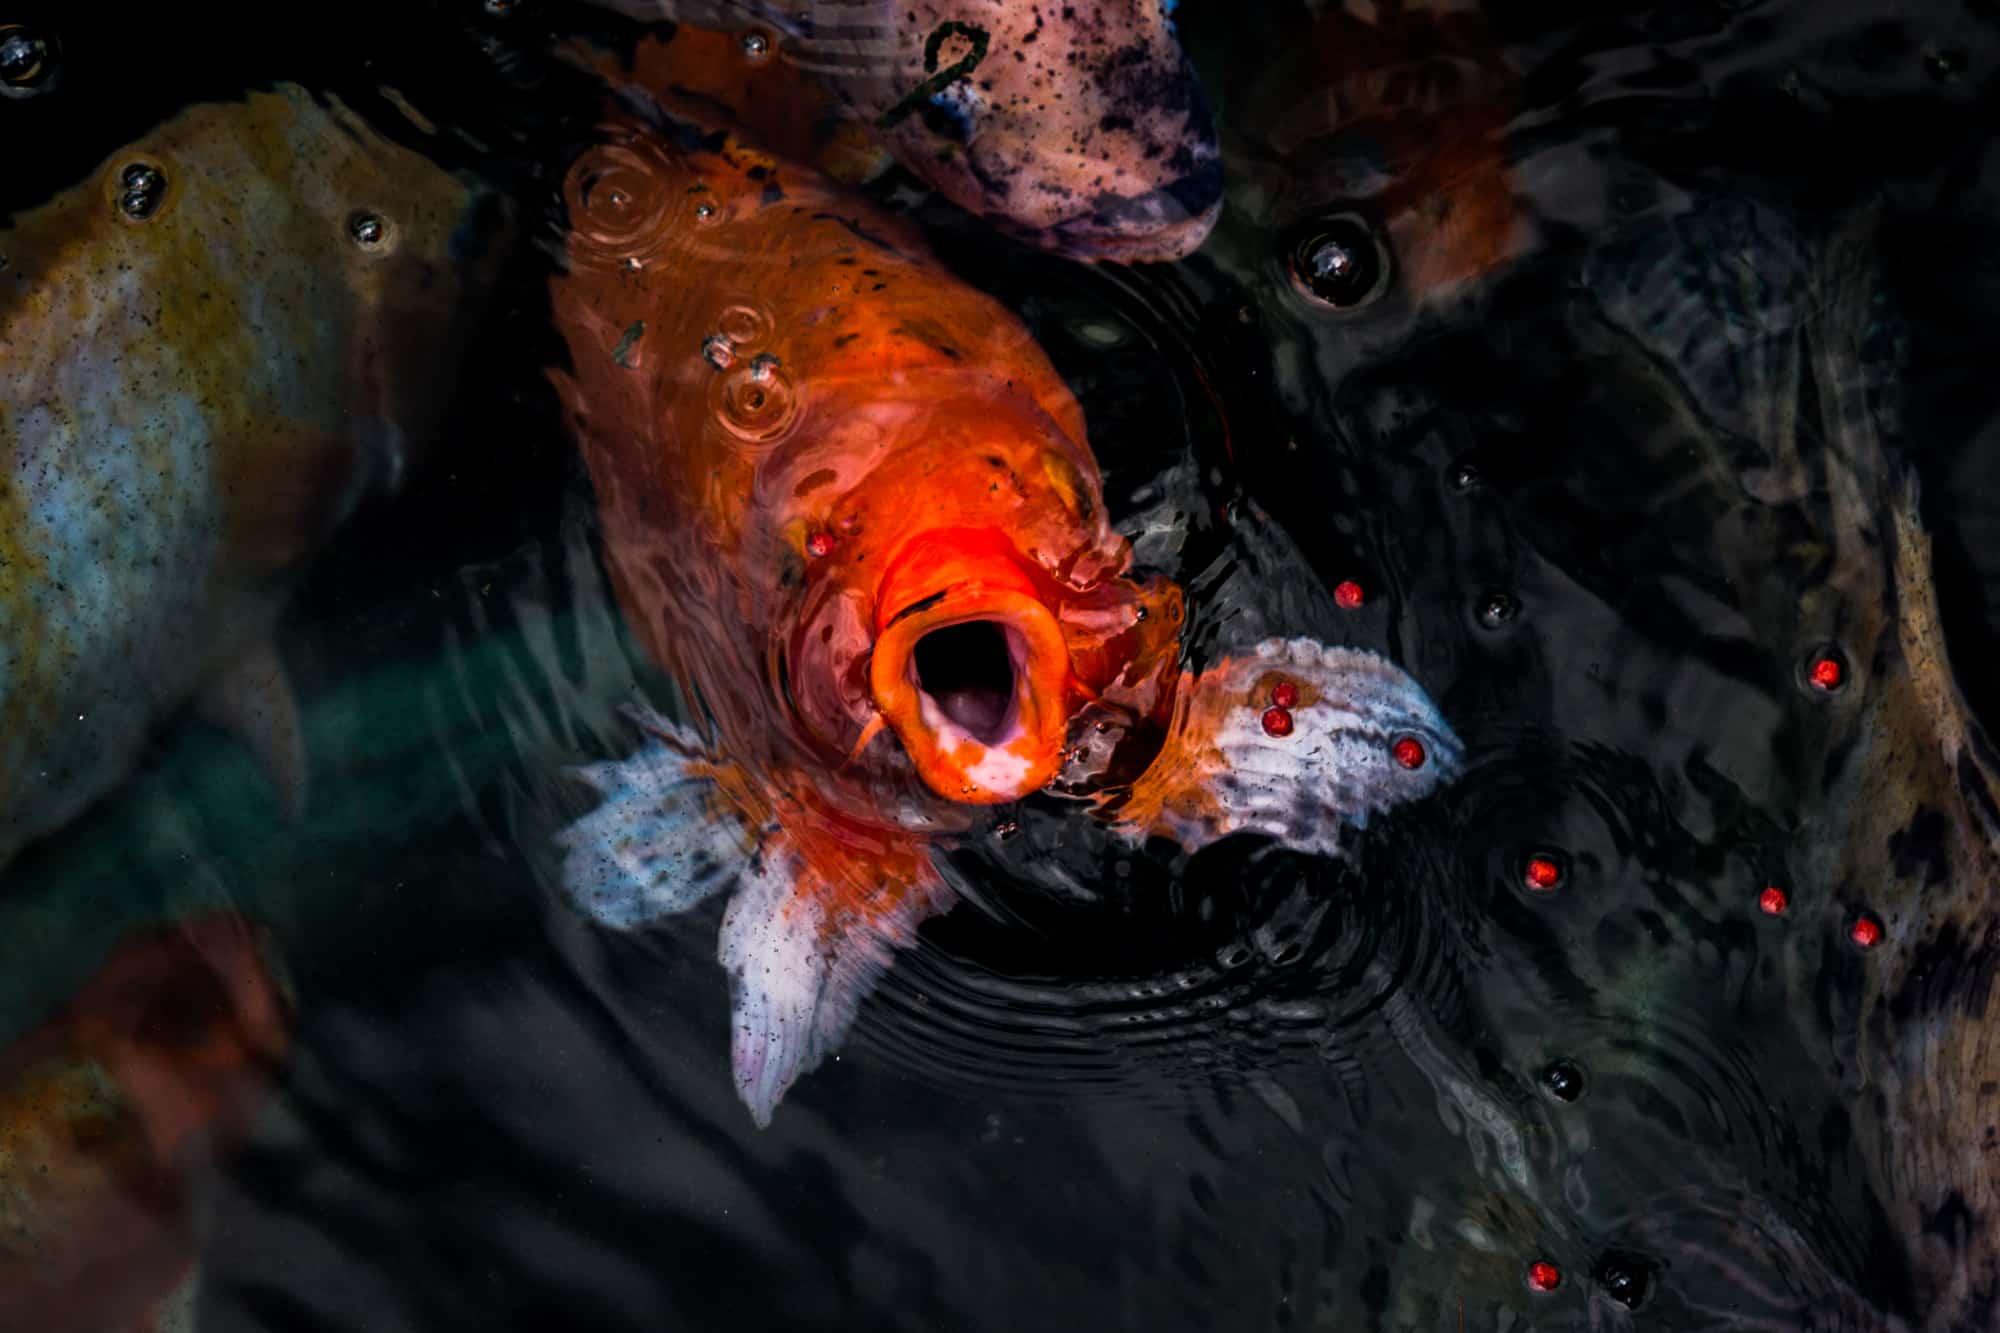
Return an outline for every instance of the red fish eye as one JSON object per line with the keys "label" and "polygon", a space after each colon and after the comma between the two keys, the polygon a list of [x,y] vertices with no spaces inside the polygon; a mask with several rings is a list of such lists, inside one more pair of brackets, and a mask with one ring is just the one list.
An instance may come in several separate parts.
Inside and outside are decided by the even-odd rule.
{"label": "red fish eye", "polygon": [[1810,666],[1808,676],[1812,685],[1822,691],[1830,692],[1839,688],[1843,682],[1844,674],[1840,661],[1832,656],[1822,656],[1815,659]]}
{"label": "red fish eye", "polygon": [[1343,609],[1351,610],[1360,607],[1365,599],[1364,588],[1357,582],[1348,579],[1337,585],[1334,595],[1337,605]]}
{"label": "red fish eye", "polygon": [[821,559],[831,554],[835,548],[835,540],[830,533],[823,531],[815,531],[808,536],[805,545],[806,554],[815,559]]}
{"label": "red fish eye", "polygon": [[1421,742],[1413,737],[1406,736],[1395,741],[1392,747],[1392,754],[1397,763],[1406,769],[1413,770],[1422,766],[1426,760],[1426,751]]}
{"label": "red fish eye", "polygon": [[1280,681],[1273,688],[1271,698],[1273,705],[1282,709],[1290,709],[1297,705],[1299,694],[1297,686],[1289,681]]}
{"label": "red fish eye", "polygon": [[1864,912],[1853,921],[1849,929],[1849,936],[1853,943],[1863,949],[1872,949],[1880,942],[1883,932],[1882,924],[1871,914]]}
{"label": "red fish eye", "polygon": [[1551,891],[1559,885],[1563,877],[1561,864],[1550,856],[1538,854],[1529,858],[1523,869],[1523,879],[1528,888],[1539,891]]}
{"label": "red fish eye", "polygon": [[1556,1265],[1544,1260],[1537,1260],[1529,1265],[1527,1272],[1527,1283],[1533,1291],[1545,1293],[1556,1289],[1562,1281],[1560,1269]]}
{"label": "red fish eye", "polygon": [[1286,708],[1275,706],[1266,710],[1262,716],[1262,725],[1267,734],[1280,738],[1290,735],[1294,728],[1293,716]]}
{"label": "red fish eye", "polygon": [[1781,888],[1774,885],[1765,887],[1761,892],[1758,899],[1758,905],[1761,911],[1770,916],[1778,916],[1784,914],[1788,908],[1788,894]]}

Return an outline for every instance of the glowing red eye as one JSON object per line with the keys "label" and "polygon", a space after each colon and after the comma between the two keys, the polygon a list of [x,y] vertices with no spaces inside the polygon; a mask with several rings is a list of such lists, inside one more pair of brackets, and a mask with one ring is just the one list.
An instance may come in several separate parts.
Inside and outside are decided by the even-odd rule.
{"label": "glowing red eye", "polygon": [[1343,609],[1351,610],[1360,607],[1366,598],[1362,585],[1352,580],[1347,580],[1338,584],[1334,593],[1337,605]]}
{"label": "glowing red eye", "polygon": [[1415,738],[1406,736],[1395,741],[1392,747],[1392,755],[1399,764],[1406,769],[1414,770],[1422,766],[1426,760],[1426,752],[1421,742]]}
{"label": "glowing red eye", "polygon": [[1561,1283],[1561,1273],[1558,1267],[1546,1261],[1539,1260],[1530,1264],[1527,1271],[1527,1280],[1531,1289],[1537,1292],[1547,1292],[1555,1290]]}
{"label": "glowing red eye", "polygon": [[1271,707],[1262,714],[1262,727],[1270,736],[1282,738],[1292,733],[1294,725],[1291,713],[1283,707]]}
{"label": "glowing red eye", "polygon": [[1560,884],[1563,874],[1561,865],[1551,857],[1536,854],[1528,860],[1523,871],[1524,881],[1529,888],[1540,891],[1551,891]]}
{"label": "glowing red eye", "polygon": [[1776,886],[1767,886],[1761,892],[1758,899],[1758,905],[1761,911],[1770,916],[1778,916],[1784,914],[1788,907],[1788,896],[1784,890]]}
{"label": "glowing red eye", "polygon": [[1844,672],[1841,662],[1832,656],[1822,656],[1815,659],[1810,665],[1808,677],[1813,686],[1822,691],[1830,692],[1840,688],[1844,680]]}
{"label": "glowing red eye", "polygon": [[835,548],[835,540],[830,533],[823,531],[816,531],[808,536],[805,545],[806,552],[811,558],[820,559],[830,555]]}
{"label": "glowing red eye", "polygon": [[1279,708],[1290,709],[1297,705],[1299,694],[1297,686],[1289,681],[1281,681],[1273,687],[1271,698],[1273,705]]}
{"label": "glowing red eye", "polygon": [[1849,929],[1849,935],[1854,944],[1863,949],[1871,949],[1881,941],[1883,930],[1880,923],[1872,914],[1864,913],[1854,920]]}

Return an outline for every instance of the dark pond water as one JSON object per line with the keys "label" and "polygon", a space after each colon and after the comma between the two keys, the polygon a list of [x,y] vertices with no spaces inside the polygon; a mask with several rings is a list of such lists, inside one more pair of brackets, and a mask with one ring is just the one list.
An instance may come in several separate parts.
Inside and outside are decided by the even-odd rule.
{"label": "dark pond water", "polygon": [[[721,1329],[1851,1329],[2000,1327],[1989,1149],[2000,1051],[1982,1059],[1994,908],[1977,723],[2000,706],[2000,399],[1990,326],[2000,304],[1999,12],[1986,3],[1182,4],[1175,16],[1220,126],[1227,204],[1207,244],[1177,264],[1088,265],[1001,238],[898,172],[869,188],[919,221],[945,264],[1023,319],[1084,406],[1113,524],[1188,594],[1191,658],[1294,633],[1387,655],[1419,682],[1466,747],[1454,782],[1369,824],[1337,859],[1238,836],[1189,855],[1162,838],[1128,846],[1053,796],[1028,799],[944,854],[960,903],[896,957],[840,1047],[757,1129],[732,1083],[717,901],[639,932],[607,932],[566,902],[555,836],[594,801],[565,768],[631,753],[623,703],[667,694],[605,579],[593,494],[546,373],[567,361],[547,295],[563,169],[596,124],[602,87],[549,54],[569,35],[629,43],[638,29],[595,9],[523,2],[280,9],[220,32],[199,13],[0,4],[0,20],[58,40],[59,80],[0,106],[0,211],[22,218],[188,104],[286,80],[341,97],[382,134],[511,198],[519,232],[467,347],[436,451],[394,501],[366,504],[333,537],[285,608],[276,640],[298,697],[310,787],[289,820],[249,751],[207,721],[175,714],[113,793],[0,869],[0,1034],[26,1042],[134,931],[201,912],[237,911],[266,929],[297,1018],[243,1138],[196,1187],[199,1330]],[[1289,266],[1325,235],[1345,237],[1384,277],[1333,304],[1300,291]],[[0,1278],[80,1243],[47,1212],[0,1243]],[[5,1104],[0,1180],[33,1156],[20,1097]],[[1934,587],[1949,660],[1926,661],[1920,621]],[[6,1313],[26,1328],[69,1328],[51,1308]],[[101,1282],[147,1280],[114,1249]],[[33,1209],[0,1184],[0,1222]]]}

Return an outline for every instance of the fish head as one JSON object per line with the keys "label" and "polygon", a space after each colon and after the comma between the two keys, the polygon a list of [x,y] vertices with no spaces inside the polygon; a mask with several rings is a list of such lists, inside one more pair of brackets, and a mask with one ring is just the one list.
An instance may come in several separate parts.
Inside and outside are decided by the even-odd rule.
{"label": "fish head", "polygon": [[1159,0],[1109,0],[1103,4],[1054,7],[985,3],[947,21],[911,23],[897,30],[898,53],[852,97],[883,131],[885,146],[908,168],[953,202],[1037,246],[1085,259],[1130,261],[1179,259],[1199,248],[1220,215],[1223,181],[1215,130],[1196,78]]}
{"label": "fish head", "polygon": [[1038,572],[1002,530],[944,527],[919,533],[904,543],[885,572],[877,596],[877,630],[868,675],[874,708],[898,737],[925,785],[948,800],[985,805],[1018,799],[1040,789],[1056,774],[1067,734],[1075,676],[1058,611],[1044,594]]}

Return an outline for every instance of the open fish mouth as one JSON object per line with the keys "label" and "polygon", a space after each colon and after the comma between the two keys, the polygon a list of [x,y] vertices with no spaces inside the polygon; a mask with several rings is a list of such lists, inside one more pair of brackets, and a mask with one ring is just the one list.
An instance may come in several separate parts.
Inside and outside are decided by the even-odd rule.
{"label": "open fish mouth", "polygon": [[871,689],[877,709],[898,736],[923,780],[939,795],[954,801],[984,804],[1017,799],[1045,786],[1058,766],[1067,728],[1066,694],[1071,672],[1067,649],[1055,616],[1037,598],[1018,590],[971,582],[952,586],[912,603],[893,618],[876,642],[871,668]]}

